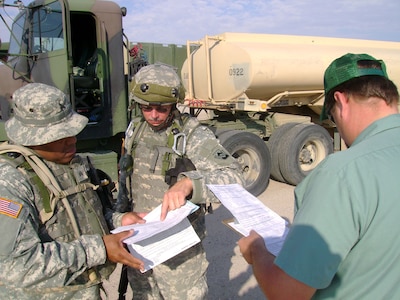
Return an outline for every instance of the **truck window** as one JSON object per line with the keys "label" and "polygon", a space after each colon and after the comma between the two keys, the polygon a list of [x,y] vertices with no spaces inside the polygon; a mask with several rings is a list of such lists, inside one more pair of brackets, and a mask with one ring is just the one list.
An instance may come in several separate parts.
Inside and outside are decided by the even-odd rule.
{"label": "truck window", "polygon": [[62,13],[61,6],[59,1],[57,1],[33,11],[33,22],[32,26],[33,30],[32,53],[37,53],[55,51],[55,50],[64,49],[65,46],[64,41],[63,28],[62,17]]}
{"label": "truck window", "polygon": [[26,11],[24,12],[17,17],[19,18],[15,20],[12,27],[12,31],[9,48],[9,53],[12,54],[26,54],[21,52],[21,42],[22,41],[27,44],[27,40],[23,41],[23,38],[24,26],[26,18],[27,13]]}

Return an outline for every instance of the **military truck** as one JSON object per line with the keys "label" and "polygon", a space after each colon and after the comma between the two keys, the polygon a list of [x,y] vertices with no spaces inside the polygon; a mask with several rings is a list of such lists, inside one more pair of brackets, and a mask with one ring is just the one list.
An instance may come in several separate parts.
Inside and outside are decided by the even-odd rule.
{"label": "military truck", "polygon": [[[89,118],[89,124],[78,137],[78,151],[87,153],[93,158],[94,164],[108,173],[114,181],[118,178],[117,163],[125,130],[134,111],[127,111],[130,79],[141,66],[157,61],[175,65],[182,74],[182,78],[187,90],[186,102],[179,108],[194,114],[213,130],[223,144],[238,160],[242,167],[246,188],[255,195],[262,193],[268,185],[270,174],[278,180],[296,184],[328,154],[332,152],[333,124],[320,124],[318,120],[318,104],[323,100],[322,81],[322,72],[332,58],[351,51],[366,52],[388,61],[389,73],[395,79],[395,72],[390,67],[398,64],[398,43],[319,38],[228,33],[194,42],[189,42],[183,47],[167,47],[152,44],[136,43],[145,52],[145,56],[134,57],[132,45],[123,31],[122,19],[128,12],[112,1],[92,0],[37,0],[26,6],[19,0],[9,4],[0,0],[0,7],[20,9],[10,29],[10,40],[7,53],[2,52],[2,64],[0,68],[0,141],[5,140],[4,123],[11,115],[9,100],[16,89],[30,82],[40,82],[56,86],[69,96],[75,110]],[[172,59],[160,51],[167,51],[180,57]]]}
{"label": "military truck", "polygon": [[16,6],[19,11],[12,24],[7,62],[0,66],[0,103],[1,119],[0,140],[5,140],[4,123],[11,115],[8,103],[13,92],[18,88],[30,82],[40,82],[55,86],[63,91],[69,96],[75,110],[89,118],[89,123],[78,137],[78,151],[83,152],[90,152],[94,160],[115,180],[118,175],[117,164],[118,154],[121,150],[121,140],[128,123],[128,108],[129,57],[128,48],[129,42],[122,29],[122,18],[126,13],[126,9],[119,7],[115,2],[88,0],[84,1],[76,0],[39,0],[24,6],[20,0],[10,4],[0,1],[0,6],[11,9]]}
{"label": "military truck", "polygon": [[[341,143],[334,124],[329,122],[320,122],[319,117],[324,99],[323,82],[323,73],[332,60],[346,53],[368,53],[386,62],[389,76],[400,87],[400,43],[379,41],[303,36],[237,33],[229,32],[214,36],[206,36],[200,40],[187,42],[188,57],[182,67],[182,79],[187,92],[185,103],[195,115],[205,110],[210,114],[207,123],[213,128],[224,146],[236,155],[246,169],[242,170],[253,188],[263,187],[270,172],[274,179],[296,185],[332,151],[341,149]],[[254,137],[267,142],[267,149]],[[190,50],[194,45],[195,51]]]}
{"label": "military truck", "polygon": [[7,3],[0,0],[0,8],[4,10],[5,17],[1,16],[0,20],[8,19],[10,15],[4,9],[18,10],[12,25],[4,24],[10,30],[10,41],[0,43],[0,142],[7,139],[4,129],[4,124],[11,116],[9,104],[12,94],[16,89],[30,82],[40,82],[55,86],[65,92],[77,112],[89,118],[89,124],[78,136],[78,151],[90,154],[94,163],[108,173],[115,182],[118,177],[117,161],[121,152],[122,140],[130,118],[128,107],[129,82],[136,71],[148,63],[159,61],[177,66],[178,72],[186,56],[186,46],[141,43],[132,44],[123,32],[122,19],[127,13],[126,9],[111,1],[89,0],[41,0],[33,2],[26,6],[20,1]]}

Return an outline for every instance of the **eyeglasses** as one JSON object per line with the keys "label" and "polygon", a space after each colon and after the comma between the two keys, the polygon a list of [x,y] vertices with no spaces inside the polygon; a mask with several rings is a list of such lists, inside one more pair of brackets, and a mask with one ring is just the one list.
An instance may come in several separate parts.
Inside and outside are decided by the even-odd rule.
{"label": "eyeglasses", "polygon": [[155,106],[147,105],[140,105],[140,108],[145,112],[152,112],[150,111],[155,110],[160,113],[164,113],[168,112],[169,108],[168,106],[154,105]]}

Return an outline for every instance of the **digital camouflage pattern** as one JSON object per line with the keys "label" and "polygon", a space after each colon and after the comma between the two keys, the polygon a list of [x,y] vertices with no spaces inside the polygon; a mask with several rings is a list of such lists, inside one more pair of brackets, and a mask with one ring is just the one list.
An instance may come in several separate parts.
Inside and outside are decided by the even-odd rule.
{"label": "digital camouflage pattern", "polygon": [[[191,178],[193,182],[193,192],[190,200],[195,204],[215,202],[219,201],[207,187],[206,184],[215,184],[242,183],[238,165],[235,159],[224,149],[210,129],[205,126],[200,125],[196,118],[190,117],[181,131],[186,134],[186,155],[192,162],[195,166],[196,170],[184,172],[180,176],[185,176]],[[174,126],[171,126],[165,130],[157,132],[150,127],[147,122],[144,121],[136,126],[140,126],[139,133],[135,140],[132,154],[134,159],[133,172],[133,177],[136,184],[132,184],[133,193],[135,202],[135,210],[140,211],[148,211],[153,209],[162,202],[162,196],[169,187],[164,181],[164,176],[162,173],[162,159],[167,148],[168,138]],[[172,153],[170,161],[170,168],[175,167],[175,161],[179,157],[176,153]],[[177,148],[181,149],[181,144],[178,144]],[[176,119],[172,122],[179,123]],[[154,172],[148,171],[154,168]],[[155,166],[152,165],[156,162]]]}
{"label": "digital camouflage pattern", "polygon": [[[29,168],[23,156],[9,156],[5,154],[0,156],[0,226],[4,229],[0,245],[0,299],[99,299],[101,281],[109,276],[116,266],[108,261],[102,236],[109,233],[99,197],[93,189],[88,174],[89,166],[77,155],[67,166],[43,160],[53,178],[63,191],[73,188],[74,192],[57,201],[49,219],[43,220],[39,213],[43,210],[48,191],[40,188],[40,183],[32,168]],[[21,88],[14,93],[14,102],[15,114],[7,123],[7,133],[10,137],[16,134],[14,140],[26,144],[42,144],[60,139],[82,130],[87,121],[85,117],[78,116],[71,110],[71,106],[61,92],[51,87],[40,84],[30,84]],[[110,222],[119,218],[107,213]]]}
{"label": "digital camouflage pattern", "polygon": [[208,263],[204,249],[201,243],[199,243],[162,264],[159,265],[152,270],[150,270],[143,274],[134,269],[128,269],[128,276],[133,292],[133,299],[137,300],[148,299],[168,299],[175,300],[188,299],[192,300],[201,299],[207,299],[208,290],[206,274]]}
{"label": "digital camouflage pattern", "polygon": [[75,136],[82,131],[88,122],[87,118],[74,112],[70,103],[67,99],[65,94],[57,88],[40,83],[32,83],[20,88],[14,92],[11,106],[13,110],[14,116],[6,122],[5,127],[9,139],[16,144],[30,146],[46,144],[66,137]]}
{"label": "digital camouflage pattern", "polygon": [[135,74],[130,95],[130,99],[142,104],[148,105],[150,104],[169,105],[184,100],[185,92],[179,77],[173,68],[170,66],[159,64],[154,64],[143,67]]}
{"label": "digital camouflage pattern", "polygon": [[[132,269],[128,269],[128,274],[135,299],[163,299],[160,295],[166,299],[205,299],[207,294],[206,272],[208,264],[202,244],[198,244],[144,274]],[[207,127],[201,126],[196,118],[190,117],[180,131],[186,134],[186,156],[195,164],[196,170],[184,172],[179,175],[191,178],[193,182],[193,193],[190,200],[197,204],[207,204],[218,201],[205,184],[217,184],[242,183],[242,179],[237,162],[221,145],[214,135]],[[138,135],[135,140],[132,152],[134,159],[132,182],[131,186],[134,203],[134,212],[149,212],[161,203],[165,192],[169,187],[164,180],[162,162],[172,128],[179,128],[179,120],[174,119],[175,124],[162,131],[154,131],[145,121],[135,126],[140,126]],[[204,209],[191,223],[201,239],[205,237],[206,231],[204,213]],[[175,167],[176,159],[180,156],[171,153],[170,168]],[[182,145],[180,143],[176,148],[181,149]],[[154,168],[154,172],[149,171]]]}
{"label": "digital camouflage pattern", "polygon": [[[2,271],[0,275],[0,299],[7,299],[74,299],[97,299],[99,295],[99,285],[102,279],[107,278],[115,268],[112,264],[106,263],[106,251],[101,237],[108,232],[107,226],[102,214],[102,207],[96,193],[91,189],[69,196],[68,200],[76,217],[81,236],[76,236],[66,210],[61,201],[58,202],[53,217],[43,225],[39,218],[38,212],[42,207],[42,195],[36,186],[30,179],[29,174],[24,174],[14,166],[6,159],[2,159],[0,163],[0,197],[14,202],[23,208],[16,219],[0,213],[0,226],[7,229],[2,235],[2,241],[0,245],[0,265]],[[60,165],[45,161],[63,188],[69,187],[89,180],[81,163],[77,158],[69,165]],[[96,278],[91,280],[93,275],[88,275],[93,271],[97,272]],[[82,297],[85,293],[89,297]]]}
{"label": "digital camouflage pattern", "polygon": [[[201,205],[201,209],[192,215],[188,217],[199,237],[203,239],[206,233],[205,222],[205,208],[209,203],[218,201],[205,184],[216,184],[243,183],[239,166],[234,158],[224,149],[209,128],[201,126],[197,118],[181,115],[175,106],[177,99],[173,101],[171,96],[168,98],[166,91],[170,92],[180,84],[180,80],[173,68],[165,65],[151,65],[141,68],[135,76],[133,81],[156,87],[152,91],[151,98],[146,98],[148,94],[143,95],[134,88],[131,97],[139,103],[164,104],[174,105],[171,114],[171,120],[166,129],[154,129],[142,118],[133,119],[126,132],[125,139],[125,153],[133,157],[132,175],[125,182],[121,182],[120,186],[126,185],[132,192],[133,202],[131,206],[135,212],[149,212],[162,203],[164,193],[170,187],[165,181],[165,173],[176,166],[177,159],[184,157],[189,159],[194,164],[195,170],[186,171],[178,174],[178,180],[184,175],[193,181],[193,190],[190,200],[194,203]],[[135,300],[140,299],[206,299],[208,291],[206,276],[208,264],[202,244],[200,243],[183,252],[143,274],[136,270],[128,268],[128,276]],[[171,138],[178,134],[182,134],[175,145],[171,145]]]}

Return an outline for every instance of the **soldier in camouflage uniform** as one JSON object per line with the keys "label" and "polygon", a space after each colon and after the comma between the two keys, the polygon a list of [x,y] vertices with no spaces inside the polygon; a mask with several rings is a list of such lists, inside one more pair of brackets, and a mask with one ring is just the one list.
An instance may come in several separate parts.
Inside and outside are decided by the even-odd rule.
{"label": "soldier in camouflage uniform", "polygon": [[[88,120],[73,111],[65,95],[59,89],[38,83],[32,83],[21,88],[14,92],[12,107],[15,115],[5,123],[7,134],[11,142],[1,145],[1,149],[16,149],[12,156],[6,154],[0,155],[0,226],[2,230],[0,245],[0,299],[100,299],[100,289],[102,280],[107,278],[113,270],[117,262],[129,265],[134,268],[143,268],[142,262],[132,256],[123,246],[121,241],[133,232],[129,232],[113,235],[109,235],[106,220],[116,226],[145,222],[134,213],[121,214],[108,210],[104,218],[101,202],[88,177],[89,166],[85,164],[83,159],[75,155],[76,135],[84,128]],[[65,196],[52,197],[48,186],[58,186]],[[37,172],[46,173],[52,184],[38,180]],[[37,171],[29,166],[41,166]]]}
{"label": "soldier in camouflage uniform", "polygon": [[[134,77],[130,97],[132,102],[142,114],[131,122],[126,132],[125,141],[125,155],[121,158],[120,165],[121,171],[120,192],[124,191],[131,195],[131,199],[127,199],[125,194],[119,196],[118,202],[119,208],[129,206],[124,202],[131,201],[131,209],[138,212],[149,212],[162,203],[161,221],[165,218],[168,211],[183,206],[188,199],[202,208],[188,217],[201,240],[205,237],[205,208],[212,202],[218,201],[205,184],[224,184],[237,183],[244,184],[237,161],[224,149],[211,131],[206,126],[201,126],[196,118],[181,114],[176,107],[178,101],[183,100],[184,91],[179,78],[173,68],[159,64],[142,67]],[[208,290],[206,276],[208,264],[202,244],[200,243],[145,273],[132,269],[128,269],[128,276],[133,292],[134,299],[206,299]]]}

